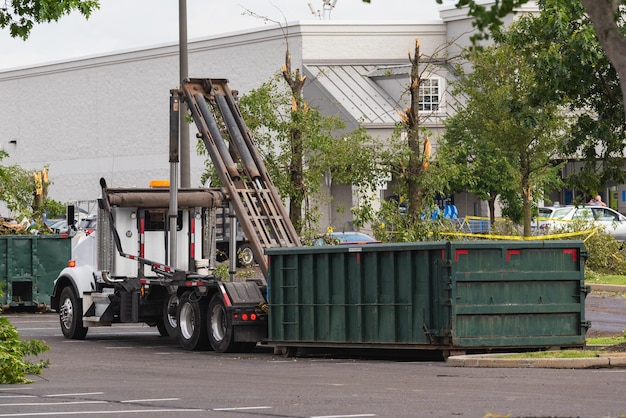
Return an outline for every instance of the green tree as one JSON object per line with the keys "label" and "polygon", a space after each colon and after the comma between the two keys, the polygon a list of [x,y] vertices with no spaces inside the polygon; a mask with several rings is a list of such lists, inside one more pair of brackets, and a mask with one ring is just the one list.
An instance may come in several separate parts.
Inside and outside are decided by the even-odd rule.
{"label": "green tree", "polygon": [[278,24],[282,31],[286,46],[285,57],[280,73],[257,89],[250,92],[240,100],[242,114],[262,149],[268,169],[283,198],[287,199],[290,219],[297,232],[316,232],[320,216],[319,205],[330,200],[332,196],[322,193],[323,181],[355,186],[365,197],[359,202],[360,208],[349,208],[358,218],[355,223],[360,224],[369,221],[372,211],[361,209],[369,206],[370,192],[376,189],[385,173],[380,162],[381,146],[362,129],[347,133],[345,124],[339,116],[325,116],[307,103],[303,94],[306,78],[298,68],[292,69],[287,26],[281,22],[245,9],[244,14]]}
{"label": "green tree", "polygon": [[[485,118],[477,112],[489,111],[492,105],[485,103],[481,103],[463,109],[446,122],[446,132],[440,142],[436,159],[440,165],[458,168],[448,172],[451,176],[449,180],[452,193],[465,192],[471,193],[480,199],[488,202],[491,225],[495,224],[495,205],[497,198],[504,195],[508,196],[516,191],[515,172],[509,161],[500,154],[500,136],[494,130],[488,131],[482,129]],[[518,217],[517,221],[521,222],[522,218]]]}
{"label": "green tree", "polygon": [[40,225],[42,222],[42,216],[47,198],[47,190],[50,183],[42,179],[39,184],[41,188],[39,194],[37,194],[38,185],[36,179],[37,170],[27,170],[15,164],[8,166],[0,166],[0,200],[6,202],[8,208],[11,212],[28,219],[35,219]]}
{"label": "green tree", "polygon": [[[594,27],[597,38],[611,63],[615,68],[621,80],[626,80],[626,34],[624,30],[624,17],[623,9],[626,4],[626,0],[562,0],[563,5],[582,4]],[[473,38],[478,39],[489,36],[487,32],[497,31],[502,27],[504,18],[521,6],[527,4],[530,0],[500,0],[488,5],[476,0],[457,0],[456,8],[468,7],[468,15],[476,18],[474,24],[480,33]],[[626,83],[621,83],[621,94],[622,102],[626,103]],[[545,0],[536,0],[540,7],[544,6]],[[623,111],[626,116],[626,104],[624,104]],[[437,3],[442,4],[444,0],[436,0]],[[369,4],[372,0],[362,0]],[[575,24],[576,20],[571,22]]]}
{"label": "green tree", "polygon": [[[504,45],[473,52],[469,59],[473,69],[471,73],[460,71],[456,89],[467,97],[466,106],[448,120],[448,125],[452,127],[444,142],[451,144],[464,144],[460,147],[470,159],[470,164],[478,164],[473,176],[478,177],[483,174],[493,180],[492,165],[502,172],[502,186],[490,181],[482,184],[484,194],[506,194],[507,200],[518,199],[521,203],[525,237],[530,235],[533,200],[540,196],[546,185],[558,178],[558,168],[554,163],[555,158],[559,157],[565,123],[561,108],[551,101],[541,99],[535,90],[535,71],[515,49]],[[480,180],[473,178],[474,185],[480,185]],[[514,185],[515,194],[508,193]],[[489,162],[494,158],[496,163]],[[468,163],[459,160],[463,165]]]}
{"label": "green tree", "polygon": [[0,8],[0,28],[4,28],[8,27],[12,38],[20,37],[25,41],[29,36],[31,31],[35,24],[46,23],[56,21],[63,16],[71,13],[76,10],[88,19],[94,10],[99,9],[99,0],[93,0],[5,0],[3,8]]}
{"label": "green tree", "polygon": [[[585,11],[593,25],[596,37],[621,80],[626,80],[626,34],[623,29],[625,17],[623,11],[626,1],[622,0],[560,0],[560,7],[565,9],[571,6],[576,7],[583,6]],[[503,24],[503,18],[528,2],[530,0],[501,0],[487,6],[476,0],[457,0],[456,7],[469,7],[469,15],[476,18],[475,25],[482,35],[486,31],[492,32],[500,30]],[[626,106],[624,102],[626,98],[626,83],[621,83],[621,96],[623,111],[626,115]],[[546,4],[552,2],[544,0],[537,1],[540,8],[544,8]],[[579,22],[575,19],[569,22],[576,26]],[[444,0],[436,0],[440,5]]]}
{"label": "green tree", "polygon": [[[284,74],[280,73],[240,98],[239,105],[243,116],[257,143],[271,177],[282,197],[290,202],[290,217],[297,231],[307,234],[317,231],[320,216],[319,205],[333,198],[324,192],[324,180],[330,178],[337,184],[349,184],[363,191],[364,197],[377,187],[384,173],[381,163],[381,146],[362,129],[346,133],[344,121],[338,116],[323,116],[317,108],[311,107],[301,98],[295,100],[292,90],[283,86]],[[361,222],[368,220],[361,218]]]}
{"label": "green tree", "polygon": [[623,183],[626,179],[622,169],[623,161],[623,145],[626,140],[626,134],[620,82],[617,73],[599,44],[592,24],[586,14],[582,3],[576,1],[544,0],[540,14],[521,16],[506,32],[495,34],[495,39],[516,49],[536,70],[536,92],[545,100],[554,100],[567,106],[572,128],[563,147],[563,153],[569,157],[584,160],[583,169],[574,173],[568,180],[571,188],[582,191],[589,195],[594,195],[611,181]]}
{"label": "green tree", "polygon": [[[431,209],[435,196],[444,192],[447,186],[445,178],[441,176],[441,170],[446,168],[442,165],[432,166],[433,160],[432,151],[431,132],[423,126],[425,117],[422,113],[420,98],[422,91],[422,84],[427,81],[436,65],[450,65],[459,57],[451,57],[439,58],[440,51],[436,50],[432,56],[421,56],[419,39],[416,39],[414,50],[408,54],[410,65],[409,79],[406,91],[409,101],[408,107],[402,111],[393,136],[389,141],[384,159],[385,165],[395,181],[395,195],[406,197],[408,203],[407,208],[407,217],[403,222],[410,224],[412,222],[418,223],[422,222],[424,217]],[[428,112],[435,109],[424,109]]]}

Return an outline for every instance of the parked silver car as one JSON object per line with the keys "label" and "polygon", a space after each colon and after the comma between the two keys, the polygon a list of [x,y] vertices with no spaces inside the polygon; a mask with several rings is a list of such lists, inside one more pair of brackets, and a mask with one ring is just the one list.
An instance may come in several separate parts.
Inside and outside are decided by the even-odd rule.
{"label": "parked silver car", "polygon": [[550,230],[563,225],[569,221],[587,221],[604,227],[605,232],[615,237],[618,242],[626,242],[626,216],[610,208],[598,205],[585,205],[583,206],[565,206],[543,207],[538,208],[539,216],[539,229],[548,233]]}

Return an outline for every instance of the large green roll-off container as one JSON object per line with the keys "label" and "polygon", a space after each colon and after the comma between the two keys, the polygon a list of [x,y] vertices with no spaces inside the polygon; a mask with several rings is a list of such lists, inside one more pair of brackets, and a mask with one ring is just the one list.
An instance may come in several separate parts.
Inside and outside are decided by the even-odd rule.
{"label": "large green roll-off container", "polygon": [[0,284],[1,288],[0,304],[5,308],[27,308],[45,310],[50,308],[50,297],[52,293],[55,279],[71,258],[71,238],[64,235],[6,235],[0,237]]}
{"label": "large green roll-off container", "polygon": [[584,283],[584,262],[586,253],[582,241],[459,241],[288,248],[266,249],[269,260],[268,290],[269,314],[268,342],[288,351],[296,347],[335,347],[425,349],[456,351],[583,346],[589,324],[585,319],[585,299],[588,289]]}

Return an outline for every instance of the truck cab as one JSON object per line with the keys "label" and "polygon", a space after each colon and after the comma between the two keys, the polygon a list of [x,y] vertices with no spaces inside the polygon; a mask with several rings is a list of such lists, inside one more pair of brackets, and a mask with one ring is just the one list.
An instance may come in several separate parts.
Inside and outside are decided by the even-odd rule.
{"label": "truck cab", "polygon": [[[157,327],[161,335],[178,338],[184,348],[192,350],[211,347],[219,352],[252,347],[266,336],[266,315],[261,307],[264,302],[262,283],[257,281],[233,283],[224,282],[213,274],[216,264],[215,232],[217,208],[222,207],[223,195],[219,189],[185,189],[179,191],[179,207],[176,218],[176,251],[173,256],[168,250],[174,234],[169,231],[169,189],[109,189],[104,185],[97,216],[98,228],[88,234],[81,231],[74,237],[73,259],[68,267],[63,270],[56,281],[51,302],[52,308],[59,312],[61,328],[66,338],[77,339],[85,338],[89,327],[108,326],[116,323],[141,322]],[[246,322],[238,320],[243,317],[247,318]]]}

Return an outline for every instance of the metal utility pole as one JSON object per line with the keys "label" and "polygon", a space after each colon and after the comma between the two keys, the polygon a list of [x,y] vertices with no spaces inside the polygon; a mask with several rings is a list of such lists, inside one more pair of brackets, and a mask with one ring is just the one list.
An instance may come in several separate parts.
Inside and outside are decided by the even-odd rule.
{"label": "metal utility pole", "polygon": [[[189,125],[184,116],[188,114],[186,104],[182,102],[182,108],[180,114],[180,188],[190,188],[190,154]],[[187,9],[186,0],[179,0],[179,49],[180,81],[182,86],[183,80],[188,79],[188,50],[187,27]]]}
{"label": "metal utility pole", "polygon": [[[170,100],[170,196],[168,217],[169,235],[169,264],[178,268],[177,249],[177,237],[178,197],[179,179],[181,188],[190,188],[190,152],[189,127],[186,121],[187,105],[177,96],[172,96]],[[179,78],[181,87],[184,80],[188,78],[187,18],[186,0],[179,0]]]}

